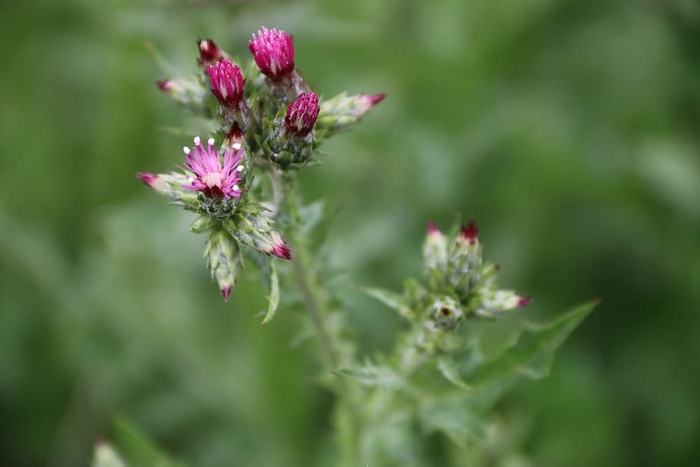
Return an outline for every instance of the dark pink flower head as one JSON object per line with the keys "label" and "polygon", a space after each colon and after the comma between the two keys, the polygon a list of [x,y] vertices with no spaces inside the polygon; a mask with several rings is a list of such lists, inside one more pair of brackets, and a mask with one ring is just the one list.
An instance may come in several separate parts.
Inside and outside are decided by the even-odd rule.
{"label": "dark pink flower head", "polygon": [[436,235],[441,235],[442,233],[435,223],[431,221],[431,222],[428,223],[427,228],[427,233],[429,236]]}
{"label": "dark pink flower head", "polygon": [[294,48],[291,36],[280,30],[275,29],[269,30],[263,26],[258,32],[249,42],[249,49],[255,61],[261,72],[273,80],[277,81],[285,77],[294,70]]}
{"label": "dark pink flower head", "polygon": [[171,89],[172,85],[171,81],[167,80],[159,80],[155,82],[157,83],[156,84],[161,91],[168,93]]}
{"label": "dark pink flower head", "polygon": [[193,172],[196,177],[190,178],[190,185],[184,185],[187,189],[199,191],[212,198],[222,197],[231,198],[237,198],[241,196],[241,189],[238,184],[241,180],[241,173],[245,167],[240,165],[244,152],[240,144],[227,148],[223,156],[223,166],[219,151],[214,148],[214,138],[208,139],[206,148],[203,146],[200,137],[195,137],[193,148],[186,147],[182,148],[186,156],[185,167]]}
{"label": "dark pink flower head", "polygon": [[207,74],[209,74],[211,90],[221,104],[226,107],[231,108],[237,107],[240,102],[244,98],[243,93],[244,80],[240,68],[225,57],[216,63],[207,67]]}
{"label": "dark pink flower head", "polygon": [[214,41],[210,39],[202,39],[198,41],[198,47],[200,55],[197,61],[203,66],[208,66],[213,65],[224,57],[222,52]]}
{"label": "dark pink flower head", "polygon": [[383,101],[386,96],[386,93],[378,93],[380,94],[369,95],[361,94],[358,96],[358,100],[363,109],[363,113],[367,112],[382,101]]}
{"label": "dark pink flower head", "polygon": [[293,103],[288,107],[285,119],[285,124],[287,133],[295,135],[299,137],[304,137],[310,133],[318,117],[320,107],[318,97],[315,92],[307,92],[299,95]]}
{"label": "dark pink flower head", "polygon": [[462,227],[460,234],[460,239],[465,240],[470,246],[476,243],[478,239],[478,228],[476,224],[473,220],[470,220],[466,226]]}

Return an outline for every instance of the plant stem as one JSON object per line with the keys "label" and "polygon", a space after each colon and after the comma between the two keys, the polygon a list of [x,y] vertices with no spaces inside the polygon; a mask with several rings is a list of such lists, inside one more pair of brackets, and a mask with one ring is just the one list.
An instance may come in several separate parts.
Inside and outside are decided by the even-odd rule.
{"label": "plant stem", "polygon": [[317,285],[309,261],[308,252],[304,243],[297,235],[297,227],[290,228],[290,232],[295,231],[291,236],[290,241],[295,257],[292,263],[296,281],[301,292],[306,309],[317,333],[328,365],[330,369],[337,369],[339,363],[337,353],[333,347],[329,331],[325,321],[324,314],[321,307],[321,301],[317,295]]}
{"label": "plant stem", "polygon": [[[339,337],[327,323],[328,312],[313,268],[312,258],[302,231],[303,220],[293,191],[292,180],[281,178],[279,173],[271,173],[272,184],[278,200],[280,186],[284,187],[283,200],[290,216],[290,220],[287,231],[291,250],[294,256],[292,264],[296,281],[302,296],[305,307],[315,329],[323,351],[328,369],[332,371],[350,363],[345,361],[341,352],[337,347],[340,343]],[[345,417],[345,422],[340,422],[345,432],[345,436],[339,436],[343,453],[344,465],[353,466],[358,465],[361,421],[357,407],[356,391],[341,377],[336,377],[331,381],[338,397],[338,417]]]}
{"label": "plant stem", "polygon": [[337,351],[335,349],[326,321],[326,311],[323,306],[323,301],[319,296],[318,285],[313,271],[307,244],[301,233],[301,217],[297,203],[291,190],[291,181],[287,180],[285,184],[287,189],[284,196],[290,217],[290,222],[288,228],[288,240],[295,259],[291,261],[294,272],[294,276],[302,296],[305,307],[310,317],[317,334],[328,365],[331,370],[337,369],[339,364]]}

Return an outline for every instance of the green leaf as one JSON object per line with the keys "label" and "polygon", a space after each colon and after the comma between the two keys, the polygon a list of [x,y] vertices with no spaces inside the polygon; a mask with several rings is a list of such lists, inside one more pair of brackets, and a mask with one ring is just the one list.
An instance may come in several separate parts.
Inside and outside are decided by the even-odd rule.
{"label": "green leaf", "polygon": [[405,386],[405,382],[401,376],[394,371],[391,367],[383,366],[365,365],[365,366],[353,368],[343,368],[333,372],[338,375],[371,387],[379,387],[387,389],[397,389]]}
{"label": "green leaf", "polygon": [[563,343],[570,334],[592,310],[597,305],[596,301],[578,307],[549,323],[542,325],[529,324],[512,345],[496,357],[479,366],[469,375],[463,379],[469,386],[481,386],[504,381],[513,377],[523,375],[535,379],[542,378],[548,374],[554,353]]}
{"label": "green leaf", "polygon": [[410,312],[409,304],[405,297],[401,294],[382,289],[374,288],[362,288],[361,290],[365,293],[381,302],[387,306],[397,311],[403,316],[407,316]]}
{"label": "green leaf", "polygon": [[300,207],[299,211],[301,216],[304,221],[302,228],[302,233],[307,236],[313,229],[323,218],[325,213],[324,201],[318,201]]}
{"label": "green leaf", "polygon": [[114,421],[115,433],[121,453],[128,461],[128,465],[141,466],[166,467],[185,467],[184,463],[175,461],[158,448],[154,444],[143,431],[127,418],[122,416],[117,416]]}
{"label": "green leaf", "polygon": [[262,323],[264,325],[269,323],[275,315],[279,304],[279,282],[277,273],[274,266],[274,262],[271,257],[256,251],[249,251],[248,254],[262,273],[263,279],[265,286],[268,290],[268,305],[267,309],[264,313],[264,317]]}
{"label": "green leaf", "polygon": [[485,436],[489,413],[491,408],[500,395],[500,391],[485,391],[478,394],[461,392],[450,397],[429,401],[421,406],[419,415],[423,428],[426,432],[438,431],[442,432],[458,445],[466,449],[468,442],[479,441]]}
{"label": "green leaf", "polygon": [[269,282],[268,307],[264,318],[261,324],[268,324],[274,316],[277,310],[279,303],[279,281],[273,262],[269,261]]}
{"label": "green leaf", "polygon": [[463,374],[472,372],[481,362],[483,357],[479,348],[477,339],[471,341],[467,348],[457,351],[448,357],[440,359],[437,364],[437,368],[445,379],[456,386],[469,391],[475,390],[474,388],[465,382],[462,378]]}

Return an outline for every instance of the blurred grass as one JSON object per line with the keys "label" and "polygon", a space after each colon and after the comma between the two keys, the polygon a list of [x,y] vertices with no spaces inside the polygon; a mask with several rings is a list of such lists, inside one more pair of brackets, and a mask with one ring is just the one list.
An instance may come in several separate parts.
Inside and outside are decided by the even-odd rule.
{"label": "blurred grass", "polygon": [[[235,54],[246,56],[245,41],[262,23],[294,33],[298,65],[320,93],[329,96],[342,91],[387,92],[389,98],[355,130],[325,145],[326,163],[301,175],[309,198],[324,197],[337,211],[330,228],[331,260],[353,283],[397,287],[404,277],[418,272],[419,246],[428,219],[446,227],[456,215],[479,220],[488,256],[502,265],[505,283],[536,299],[523,316],[541,320],[590,297],[601,297],[602,305],[564,347],[549,380],[522,384],[500,409],[529,426],[520,446],[538,466],[694,465],[700,457],[700,367],[700,235],[700,6],[683,0],[633,2],[526,0],[421,2],[405,0],[235,2],[38,0],[0,3],[0,155],[3,162],[0,249],[0,465],[85,465],[94,440],[110,436],[110,419],[119,412],[134,420],[171,453],[196,465],[328,465],[332,456],[329,413],[332,397],[315,383],[319,360],[312,342],[291,348],[305,317],[296,307],[281,311],[269,326],[259,327],[264,294],[252,272],[225,305],[209,279],[201,255],[202,239],[186,233],[189,217],[168,206],[136,181],[134,172],[167,170],[179,163],[182,139],[161,129],[192,124],[151,83],[166,76],[146,50],[149,42],[181,72],[194,70],[197,37],[210,37]],[[348,290],[354,306],[347,312],[367,351],[389,346],[398,321],[386,309]]]}

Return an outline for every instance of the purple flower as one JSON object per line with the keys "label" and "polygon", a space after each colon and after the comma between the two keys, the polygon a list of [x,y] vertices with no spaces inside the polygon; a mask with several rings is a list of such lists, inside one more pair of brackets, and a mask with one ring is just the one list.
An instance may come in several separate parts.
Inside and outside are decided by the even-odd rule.
{"label": "purple flower", "polygon": [[300,137],[304,137],[310,133],[318,117],[320,107],[317,95],[313,92],[307,92],[299,95],[293,103],[288,107],[285,119],[285,125],[287,133]]}
{"label": "purple flower", "polygon": [[291,36],[280,30],[274,29],[270,30],[262,26],[257,35],[253,34],[253,38],[248,42],[249,49],[257,65],[263,74],[275,81],[281,80],[294,70],[294,48]]}
{"label": "purple flower", "polygon": [[193,172],[195,176],[188,181],[190,185],[185,185],[184,188],[201,192],[211,198],[237,198],[241,196],[241,189],[238,183],[242,180],[240,175],[244,168],[240,163],[243,157],[244,151],[239,144],[227,148],[223,155],[223,167],[219,151],[214,148],[214,139],[210,138],[207,142],[207,148],[203,146],[200,137],[195,137],[193,148],[186,147],[182,148],[186,156],[185,167]]}
{"label": "purple flower", "polygon": [[225,57],[216,63],[207,67],[207,74],[209,74],[211,90],[221,104],[225,107],[232,108],[237,107],[244,97],[243,92],[244,80],[240,68]]}
{"label": "purple flower", "polygon": [[217,62],[223,58],[223,54],[217,45],[213,40],[209,39],[202,39],[198,41],[198,47],[200,54],[198,61],[202,66],[208,66],[213,65]]}

